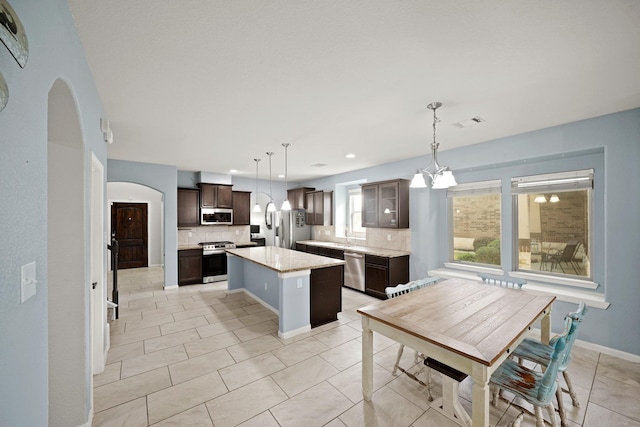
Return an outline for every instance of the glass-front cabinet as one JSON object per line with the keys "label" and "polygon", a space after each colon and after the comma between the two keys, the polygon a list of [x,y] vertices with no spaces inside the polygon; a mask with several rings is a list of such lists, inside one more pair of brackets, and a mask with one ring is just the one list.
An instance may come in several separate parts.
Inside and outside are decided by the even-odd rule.
{"label": "glass-front cabinet", "polygon": [[367,227],[390,228],[409,228],[409,180],[400,179],[396,180],[373,183],[362,185],[362,226]]}

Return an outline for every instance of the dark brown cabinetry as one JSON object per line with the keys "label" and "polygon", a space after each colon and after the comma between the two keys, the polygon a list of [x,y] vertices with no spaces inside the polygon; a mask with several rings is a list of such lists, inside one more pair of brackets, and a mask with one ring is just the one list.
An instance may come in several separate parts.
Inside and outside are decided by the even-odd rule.
{"label": "dark brown cabinetry", "polygon": [[337,320],[337,313],[342,311],[341,304],[342,297],[341,290],[343,283],[344,269],[342,265],[339,266],[320,268],[311,270],[310,281],[310,322],[312,328]]}
{"label": "dark brown cabinetry", "polygon": [[216,184],[209,184],[201,183],[199,184],[201,195],[201,206],[209,208],[232,208],[233,200],[232,185]]}
{"label": "dark brown cabinetry", "polygon": [[233,204],[232,202],[233,210],[233,225],[250,225],[251,215],[251,208],[250,203],[251,192],[246,192],[234,191],[232,192]]}
{"label": "dark brown cabinetry", "polygon": [[409,180],[394,180],[367,184],[362,185],[362,226],[367,227],[390,228],[409,228]]}
{"label": "dark brown cabinetry", "polygon": [[200,208],[199,201],[199,190],[193,189],[179,188],[178,191],[177,203],[178,207],[177,222],[178,227],[188,227],[197,226],[200,224],[199,209]]}
{"label": "dark brown cabinetry", "polygon": [[385,287],[394,286],[409,282],[409,255],[391,258],[372,255],[365,255],[365,293],[381,299],[386,299]]}
{"label": "dark brown cabinetry", "polygon": [[332,225],[332,208],[333,192],[316,191],[306,193],[307,206],[306,219],[308,225],[320,225],[327,226]]}
{"label": "dark brown cabinetry", "polygon": [[178,284],[182,285],[202,283],[202,249],[187,249],[178,251]]}
{"label": "dark brown cabinetry", "polygon": [[291,189],[287,191],[287,197],[291,205],[292,209],[306,209],[308,208],[307,204],[306,193],[314,190],[316,188],[306,187]]}
{"label": "dark brown cabinetry", "polygon": [[344,250],[326,247],[322,246],[310,245],[300,243],[296,243],[296,250],[298,251],[310,253],[328,257],[337,259],[344,260]]}

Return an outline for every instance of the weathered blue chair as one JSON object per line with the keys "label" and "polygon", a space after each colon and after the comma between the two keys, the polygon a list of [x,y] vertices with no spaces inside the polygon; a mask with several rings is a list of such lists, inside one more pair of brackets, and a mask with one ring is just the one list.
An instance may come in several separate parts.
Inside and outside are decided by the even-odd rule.
{"label": "weathered blue chair", "polygon": [[[565,316],[566,337],[566,347],[564,355],[559,364],[558,372],[562,372],[564,378],[568,389],[564,391],[559,384],[556,391],[557,403],[562,426],[566,426],[567,424],[562,395],[563,391],[567,392],[570,396],[574,407],[579,407],[579,402],[567,370],[568,366],[572,360],[571,351],[573,345],[576,339],[578,330],[583,320],[587,307],[585,303],[581,302],[578,307],[577,311],[570,313]],[[553,350],[552,346],[544,344],[536,340],[527,337],[512,353],[514,357],[531,361],[545,367]]]}
{"label": "weathered blue chair", "polygon": [[[544,427],[544,420],[541,409],[545,407],[551,420],[552,427],[558,427],[558,425],[552,400],[557,388],[556,378],[560,364],[564,357],[566,346],[566,335],[553,338],[550,345],[552,352],[548,360],[545,360],[546,371],[542,374],[522,365],[511,359],[506,359],[494,372],[491,377],[490,383],[493,388],[493,395],[492,404],[497,405],[498,389],[508,390],[534,406],[537,427]],[[523,412],[514,420],[513,427],[519,427],[524,416]]]}
{"label": "weathered blue chair", "polygon": [[496,275],[485,273],[480,273],[477,275],[481,278],[483,283],[508,288],[517,289],[521,289],[522,286],[527,283],[526,280],[506,275]]}
{"label": "weathered blue chair", "polygon": [[[394,287],[389,287],[385,288],[385,293],[389,299],[395,298],[436,283],[439,279],[439,277],[428,277],[426,278],[413,281],[406,284],[401,284]],[[398,365],[402,356],[404,348],[404,344],[401,344],[397,354],[397,358],[393,368],[392,374],[397,376],[397,371],[399,370],[428,389],[428,400],[432,401],[431,391],[429,386],[417,377],[425,368],[424,367],[415,374],[407,371]],[[416,364],[425,359],[424,355],[416,351],[415,353],[414,362]],[[429,371],[427,375],[431,375]]]}

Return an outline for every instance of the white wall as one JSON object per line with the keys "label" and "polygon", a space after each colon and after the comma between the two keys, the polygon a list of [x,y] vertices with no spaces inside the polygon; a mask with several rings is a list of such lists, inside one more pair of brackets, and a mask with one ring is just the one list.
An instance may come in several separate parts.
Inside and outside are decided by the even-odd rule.
{"label": "white wall", "polygon": [[111,204],[115,202],[128,203],[147,203],[148,223],[148,262],[149,266],[160,266],[164,264],[163,249],[164,234],[163,231],[163,194],[156,190],[139,184],[121,182],[107,182],[107,196],[109,209],[107,211],[108,236],[111,236]]}

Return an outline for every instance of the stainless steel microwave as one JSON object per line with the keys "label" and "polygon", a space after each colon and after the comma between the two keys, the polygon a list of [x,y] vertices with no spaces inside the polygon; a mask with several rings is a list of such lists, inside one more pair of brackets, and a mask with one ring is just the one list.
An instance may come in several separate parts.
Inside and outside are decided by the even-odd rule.
{"label": "stainless steel microwave", "polygon": [[233,209],[213,208],[201,208],[201,225],[233,225]]}

